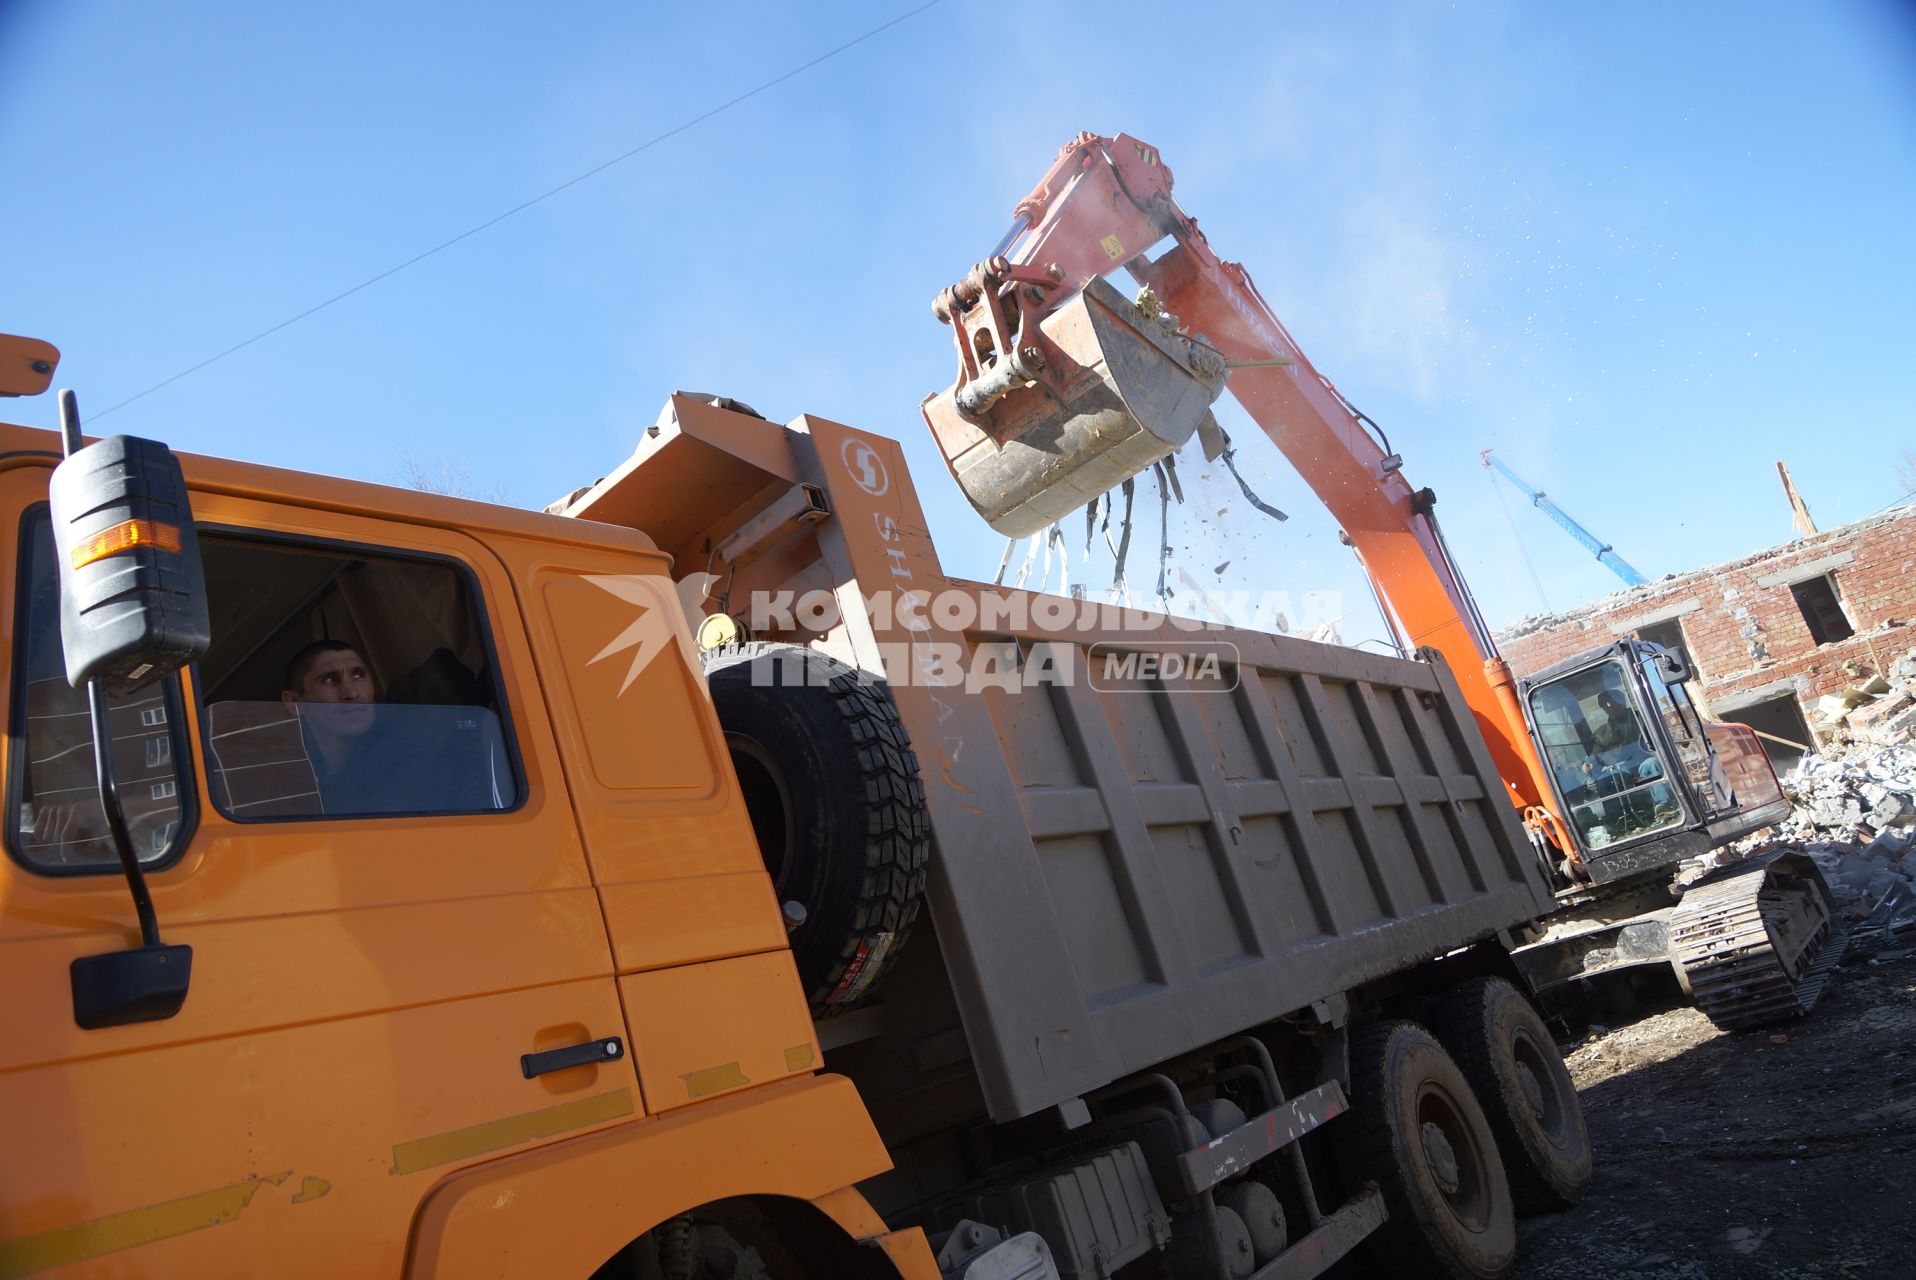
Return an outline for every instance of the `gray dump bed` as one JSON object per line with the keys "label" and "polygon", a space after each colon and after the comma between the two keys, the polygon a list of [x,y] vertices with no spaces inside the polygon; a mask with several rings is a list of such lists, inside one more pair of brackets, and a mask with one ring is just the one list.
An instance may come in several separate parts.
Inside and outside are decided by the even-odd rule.
{"label": "gray dump bed", "polygon": [[[802,448],[800,468],[830,485],[836,518],[818,530],[821,561],[864,590],[838,592],[847,619],[838,639],[868,670],[885,644],[895,674],[901,648],[967,680],[961,687],[895,681],[894,690],[921,761],[935,840],[928,901],[978,1085],[994,1119],[1021,1116],[1547,912],[1553,901],[1477,727],[1447,667],[1236,629],[1181,630],[1139,611],[1100,610],[943,576],[895,444],[808,419],[816,450]],[[833,475],[849,441],[867,444],[890,464],[885,493],[870,496]],[[860,599],[895,581],[946,600],[910,624],[880,616]],[[1149,675],[1127,653],[1217,658],[1217,674]],[[908,965],[886,1002],[912,993]],[[860,537],[875,522],[889,538]]]}
{"label": "gray dump bed", "polygon": [[[677,395],[665,417],[622,468],[571,502],[573,513],[648,529],[689,573],[724,558],[719,587],[736,611],[761,594],[835,597],[840,620],[821,635],[772,630],[889,677],[920,763],[934,827],[928,913],[869,1007],[820,1024],[828,1065],[854,1075],[888,1138],[986,1112],[999,1121],[1025,1115],[1547,912],[1552,899],[1456,682],[1440,662],[1408,661],[1245,630],[1179,630],[1157,614],[1095,609],[945,576],[898,443],[809,416],[784,427]],[[1125,654],[1215,656],[1217,675],[1148,675]]]}

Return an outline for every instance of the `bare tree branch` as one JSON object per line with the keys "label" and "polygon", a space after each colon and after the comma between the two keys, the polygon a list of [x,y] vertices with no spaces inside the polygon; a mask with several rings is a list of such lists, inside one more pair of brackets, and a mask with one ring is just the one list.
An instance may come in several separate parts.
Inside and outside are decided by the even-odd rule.
{"label": "bare tree branch", "polygon": [[463,463],[444,458],[430,461],[408,451],[403,457],[399,471],[399,480],[407,487],[423,492],[487,502],[497,505],[510,505],[504,483],[496,483],[483,495],[476,492],[469,468]]}

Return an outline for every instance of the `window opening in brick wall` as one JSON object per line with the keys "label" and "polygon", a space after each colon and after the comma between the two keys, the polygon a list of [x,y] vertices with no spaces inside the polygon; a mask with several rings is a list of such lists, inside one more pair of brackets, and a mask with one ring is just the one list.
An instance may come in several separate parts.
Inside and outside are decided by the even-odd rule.
{"label": "window opening in brick wall", "polygon": [[1854,634],[1854,628],[1843,609],[1833,573],[1791,584],[1790,590],[1816,644],[1820,646],[1848,639]]}
{"label": "window opening in brick wall", "polygon": [[1794,697],[1786,694],[1723,712],[1721,719],[1727,722],[1743,724],[1759,732],[1759,740],[1777,774],[1782,776],[1797,765],[1815,742],[1802,709]]}

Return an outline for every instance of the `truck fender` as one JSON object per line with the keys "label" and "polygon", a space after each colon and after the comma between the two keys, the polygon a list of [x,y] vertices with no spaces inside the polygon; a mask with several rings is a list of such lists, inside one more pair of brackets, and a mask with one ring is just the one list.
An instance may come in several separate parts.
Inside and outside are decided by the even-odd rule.
{"label": "truck fender", "polygon": [[626,1244],[664,1220],[707,1203],[735,1196],[777,1196],[810,1202],[853,1238],[877,1247],[908,1277],[939,1275],[921,1232],[886,1233],[885,1225],[852,1184],[891,1168],[890,1160],[852,1084],[843,1077],[825,1075],[784,1081],[650,1119],[642,1119],[460,1170],[443,1179],[424,1196],[415,1215],[404,1274],[411,1280],[467,1280],[472,1277],[585,1278]]}

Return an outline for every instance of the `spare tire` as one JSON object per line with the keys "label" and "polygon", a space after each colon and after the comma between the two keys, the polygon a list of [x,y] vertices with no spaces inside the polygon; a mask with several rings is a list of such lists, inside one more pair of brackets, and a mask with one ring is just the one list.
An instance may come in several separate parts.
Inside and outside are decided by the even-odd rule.
{"label": "spare tire", "polygon": [[829,656],[796,645],[754,642],[720,648],[703,655],[707,680],[756,835],[780,904],[797,903],[805,914],[790,936],[798,974],[815,1018],[840,1014],[870,995],[905,943],[923,895],[930,831],[918,763],[889,690]]}

